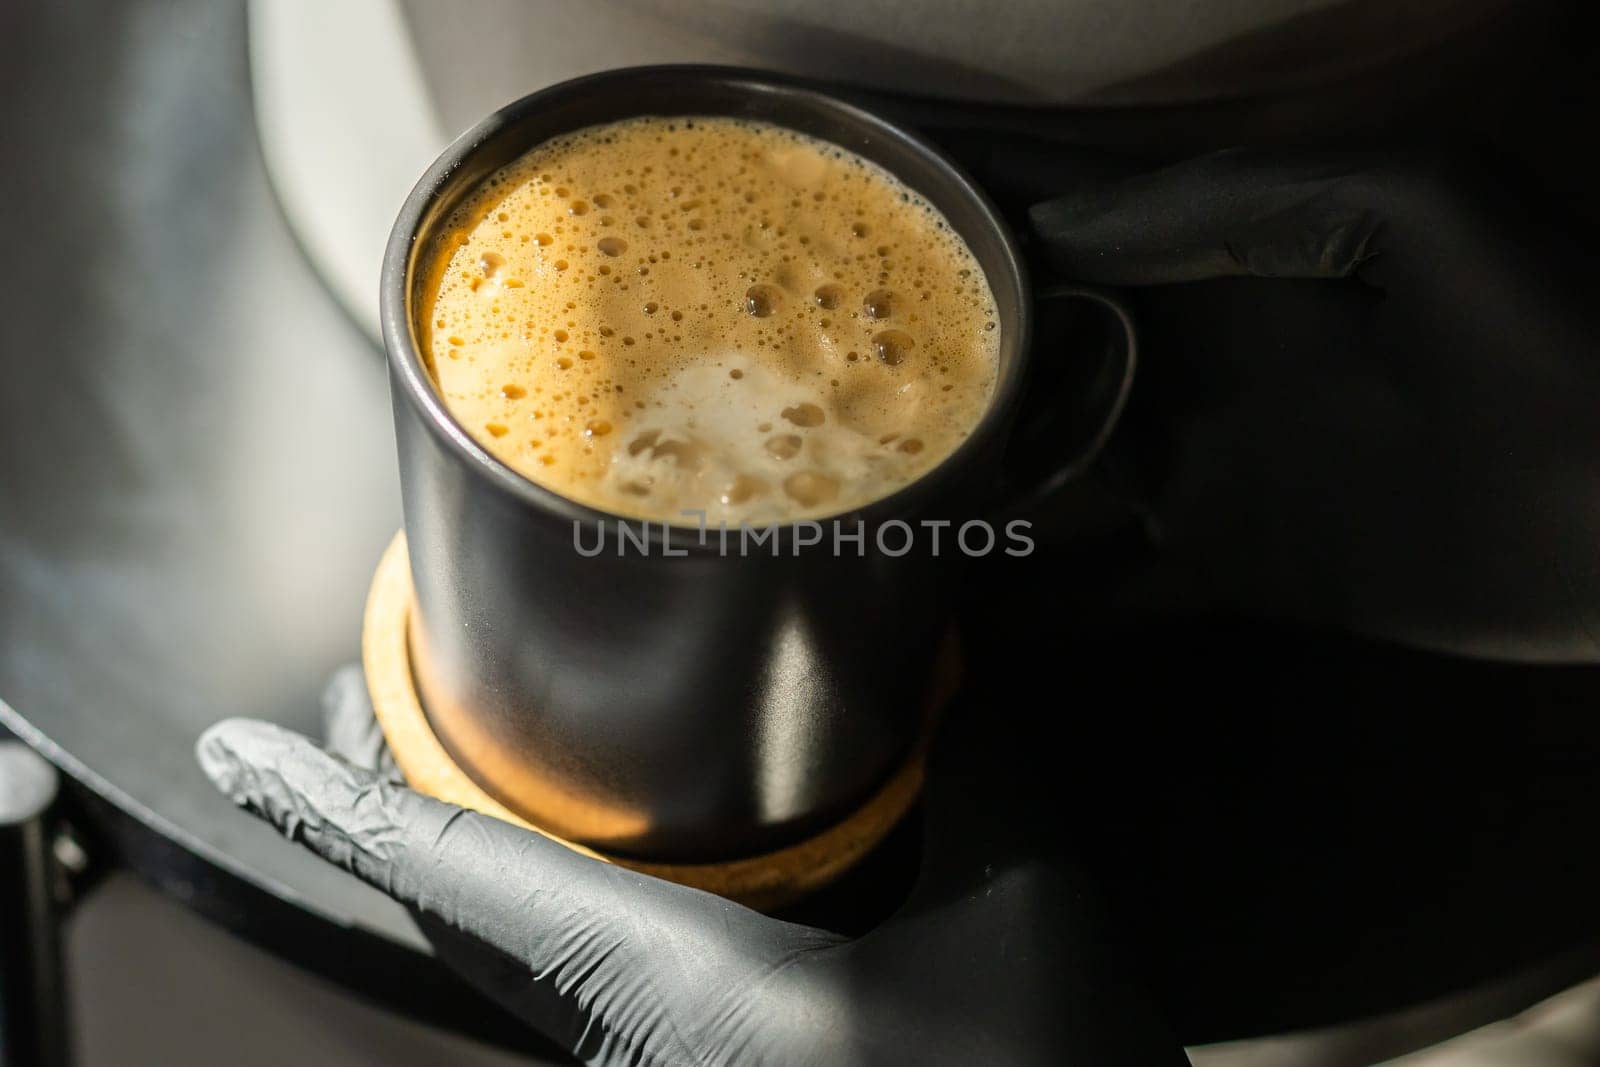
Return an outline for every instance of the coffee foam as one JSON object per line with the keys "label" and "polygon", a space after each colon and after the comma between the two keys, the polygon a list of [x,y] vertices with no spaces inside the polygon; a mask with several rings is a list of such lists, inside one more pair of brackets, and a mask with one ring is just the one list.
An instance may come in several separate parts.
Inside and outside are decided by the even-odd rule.
{"label": "coffee foam", "polygon": [[959,445],[985,411],[995,383],[999,337],[994,300],[971,253],[936,210],[885,171],[835,146],[771,125],[720,118],[645,118],[591,128],[547,142],[487,180],[448,220],[431,258],[418,325],[426,360],[449,410],[490,453],[538,484],[610,513],[694,525],[685,510],[704,510],[709,521],[764,523],[838,514],[883,497],[925,474]]}

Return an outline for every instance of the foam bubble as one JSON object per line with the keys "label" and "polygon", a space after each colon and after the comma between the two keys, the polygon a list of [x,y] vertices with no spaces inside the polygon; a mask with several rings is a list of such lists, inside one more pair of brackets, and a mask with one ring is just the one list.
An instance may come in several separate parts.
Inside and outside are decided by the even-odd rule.
{"label": "foam bubble", "polygon": [[693,525],[681,509],[704,509],[711,521],[781,521],[837,513],[881,497],[923,474],[957,447],[985,409],[995,380],[999,338],[994,303],[970,252],[931,205],[874,165],[831,145],[768,124],[712,118],[635,120],[579,131],[540,146],[481,186],[449,219],[433,251],[418,324],[425,356],[449,409],[489,450],[530,479],[603,510]]}

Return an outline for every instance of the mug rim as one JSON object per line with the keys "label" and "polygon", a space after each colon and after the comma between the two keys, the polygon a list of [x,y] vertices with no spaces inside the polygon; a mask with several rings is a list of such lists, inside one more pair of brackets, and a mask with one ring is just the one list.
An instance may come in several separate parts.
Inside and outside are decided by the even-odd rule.
{"label": "mug rim", "polygon": [[[461,463],[479,470],[503,495],[563,522],[594,523],[609,520],[639,526],[652,544],[667,543],[673,555],[697,554],[715,543],[702,532],[713,527],[682,526],[659,518],[640,519],[589,505],[536,482],[507,465],[476,440],[448,408],[426,368],[416,337],[412,302],[414,257],[434,235],[423,231],[430,210],[465,163],[506,129],[555,100],[614,83],[668,77],[733,89],[754,98],[779,95],[819,111],[827,111],[912,149],[975,210],[1000,246],[1000,268],[1016,286],[1015,359],[998,369],[994,392],[972,431],[942,461],[890,494],[835,514],[748,526],[753,530],[774,531],[779,544],[801,525],[860,521],[869,529],[891,520],[915,517],[959,479],[960,469],[1004,438],[1019,402],[1031,342],[1032,296],[1027,269],[1014,234],[981,186],[942,150],[924,137],[870,110],[796,78],[753,68],[695,64],[660,64],[616,68],[559,82],[502,106],[453,140],[425,171],[403,202],[385,249],[380,278],[381,333],[391,373],[437,443]],[[637,110],[608,121],[659,114],[643,96]],[[891,170],[891,174],[927,198],[928,191]],[[669,530],[700,535],[672,541]],[[550,131],[547,140],[584,127]],[[985,268],[985,280],[994,288],[994,272]],[[535,141],[519,149],[524,154],[545,141]],[[786,129],[784,122],[755,116]]]}

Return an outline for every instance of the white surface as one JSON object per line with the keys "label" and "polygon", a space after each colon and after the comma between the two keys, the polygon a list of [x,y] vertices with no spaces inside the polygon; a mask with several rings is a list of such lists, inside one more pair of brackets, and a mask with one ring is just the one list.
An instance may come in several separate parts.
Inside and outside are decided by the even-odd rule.
{"label": "white surface", "polygon": [[256,0],[249,5],[250,63],[258,131],[272,184],[294,231],[335,295],[372,337],[378,336],[378,281],[383,251],[396,214],[413,184],[449,141],[437,117],[395,0],[339,0],[333,3]]}

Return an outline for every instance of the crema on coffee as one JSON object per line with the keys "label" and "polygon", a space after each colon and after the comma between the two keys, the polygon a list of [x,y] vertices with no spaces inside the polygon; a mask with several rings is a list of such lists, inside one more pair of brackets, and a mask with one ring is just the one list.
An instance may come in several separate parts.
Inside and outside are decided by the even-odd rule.
{"label": "crema on coffee", "polygon": [[928,472],[955,449],[982,417],[995,385],[1000,331],[994,299],[970,250],[936,209],[886,171],[841,148],[770,124],[721,118],[643,118],[586,129],[542,144],[486,180],[450,217],[425,267],[417,325],[428,367],[451,414],[494,456],[529,479],[574,500],[614,514],[695,526],[702,510],[710,522],[761,524],[838,514],[886,496]]}

